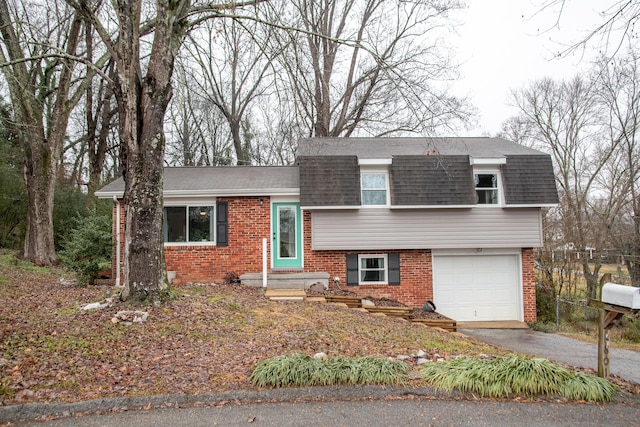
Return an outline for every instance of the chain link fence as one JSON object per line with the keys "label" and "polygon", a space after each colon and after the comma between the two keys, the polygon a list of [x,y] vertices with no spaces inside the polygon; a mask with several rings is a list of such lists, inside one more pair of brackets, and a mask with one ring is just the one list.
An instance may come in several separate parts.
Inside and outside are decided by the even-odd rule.
{"label": "chain link fence", "polygon": [[574,332],[581,331],[587,334],[597,334],[598,323],[598,309],[588,306],[587,299],[568,299],[557,296],[555,300],[555,308],[556,330],[562,332]]}

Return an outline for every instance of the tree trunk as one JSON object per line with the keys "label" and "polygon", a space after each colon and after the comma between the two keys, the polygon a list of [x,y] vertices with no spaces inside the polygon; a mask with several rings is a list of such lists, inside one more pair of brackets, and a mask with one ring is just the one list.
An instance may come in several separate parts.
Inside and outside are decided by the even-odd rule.
{"label": "tree trunk", "polygon": [[627,258],[625,262],[627,267],[631,282],[631,285],[635,287],[640,287],[640,262]]}
{"label": "tree trunk", "polygon": [[251,163],[249,154],[246,149],[242,139],[241,132],[241,124],[239,120],[235,119],[230,119],[229,122],[230,127],[237,158],[237,165],[248,165]]}
{"label": "tree trunk", "polygon": [[[37,143],[31,142],[30,156],[25,156],[24,177],[27,189],[28,201],[27,225],[23,253],[23,257],[38,265],[47,266],[54,264],[56,260],[53,226],[53,210],[55,185],[57,178],[57,158],[49,152],[44,143]],[[32,135],[33,139],[38,137]]]}
{"label": "tree trunk", "polygon": [[[142,76],[139,61],[139,39],[136,26],[128,26],[132,10],[134,18],[140,15],[140,5],[133,0],[128,0],[120,11],[122,47],[123,51],[117,64],[118,84],[116,88],[120,117],[121,152],[125,185],[124,200],[125,205],[124,262],[124,288],[122,298],[143,302],[160,303],[169,287],[166,278],[163,249],[162,219],[163,215],[163,166],[165,147],[165,140],[163,127],[166,110],[172,95],[171,79],[177,51],[184,28],[174,27],[176,11],[168,3],[160,2],[158,6],[154,36],[146,74]],[[172,3],[174,7],[187,6],[188,3]]]}
{"label": "tree trunk", "polygon": [[[77,13],[71,20],[65,46],[61,46],[67,55],[59,61],[58,66],[49,69],[46,61],[35,61],[28,57],[22,49],[22,37],[29,37],[20,31],[16,31],[14,27],[23,28],[14,22],[6,0],[0,0],[0,32],[3,48],[0,52],[0,60],[5,65],[2,69],[10,92],[14,114],[14,126],[24,154],[24,175],[29,201],[26,233],[23,254],[25,258],[39,265],[52,265],[56,260],[53,226],[53,208],[54,194],[58,173],[58,168],[70,113],[76,101],[69,97],[71,85],[77,81],[74,77],[75,56],[82,26],[82,21]],[[92,75],[88,75],[83,79],[86,84]]]}
{"label": "tree trunk", "polygon": [[591,300],[596,298],[596,293],[598,288],[599,282],[599,273],[601,265],[598,259],[597,261],[596,259],[594,267],[592,271],[588,262],[588,259],[585,254],[582,261],[583,273],[586,284],[586,296],[587,300]]}

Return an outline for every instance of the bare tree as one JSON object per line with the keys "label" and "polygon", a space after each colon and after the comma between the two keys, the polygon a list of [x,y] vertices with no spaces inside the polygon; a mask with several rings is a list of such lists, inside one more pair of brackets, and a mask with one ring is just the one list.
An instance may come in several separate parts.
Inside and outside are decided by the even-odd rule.
{"label": "bare tree", "polygon": [[251,164],[251,142],[243,138],[243,125],[248,123],[250,110],[256,99],[264,95],[270,84],[271,63],[280,52],[271,41],[275,28],[255,21],[230,20],[209,21],[196,31],[190,33],[189,40],[184,46],[193,63],[191,85],[195,90],[192,96],[219,110],[228,123],[238,164]]}
{"label": "bare tree", "polygon": [[0,65],[9,89],[14,114],[12,126],[24,154],[24,175],[28,196],[27,226],[23,253],[24,257],[40,265],[50,265],[56,261],[53,226],[53,203],[60,159],[70,114],[82,95],[84,89],[92,77],[92,73],[81,74],[76,59],[81,44],[83,23],[79,14],[68,8],[62,7],[50,8],[40,4],[9,3],[5,0],[0,0]]}
{"label": "bare tree", "polygon": [[163,255],[162,225],[163,166],[165,150],[164,119],[172,94],[172,79],[176,57],[187,33],[193,25],[213,18],[240,12],[242,6],[258,4],[260,0],[252,0],[224,3],[204,3],[192,4],[187,0],[147,2],[140,0],[123,0],[116,2],[90,3],[86,0],[67,0],[96,30],[114,62],[115,76],[112,86],[117,100],[123,171],[125,186],[124,199],[125,215],[124,254],[124,288],[122,298],[159,303],[168,288]]}
{"label": "bare tree", "polygon": [[448,57],[441,31],[448,21],[447,13],[461,5],[457,2],[440,2],[428,0],[394,1],[372,0],[294,0],[302,33],[289,33],[290,37],[284,41],[291,47],[282,58],[282,67],[288,71],[293,88],[291,92],[302,116],[310,125],[315,136],[352,136],[358,131],[380,135],[415,132],[432,133],[436,127],[450,129],[467,119],[469,110],[462,100],[447,95],[444,83],[456,73]]}
{"label": "bare tree", "polygon": [[594,207],[598,202],[594,197],[594,192],[598,189],[598,177],[607,167],[616,149],[616,143],[603,138],[600,126],[599,107],[596,101],[594,89],[590,82],[580,77],[560,82],[548,79],[535,82],[527,88],[512,92],[514,103],[520,110],[520,120],[526,123],[531,132],[530,136],[535,146],[551,154],[556,168],[556,179],[559,189],[561,202],[559,207],[563,236],[566,243],[571,242],[577,250],[583,254],[580,259],[582,269],[587,285],[587,298],[595,298],[601,264],[600,259],[596,256],[591,267],[588,252],[589,248],[596,247],[602,248],[606,241],[606,233],[602,233],[601,220],[608,224],[614,218],[610,215],[597,217],[593,215]]}
{"label": "bare tree", "polygon": [[194,96],[196,92],[192,86],[192,74],[186,72],[184,63],[188,63],[188,59],[179,58],[175,76],[176,90],[169,109],[167,122],[165,126],[168,134],[167,147],[165,162],[169,165],[202,166],[229,165],[233,163],[233,147],[227,122],[218,109],[213,108],[199,97]]}
{"label": "bare tree", "polygon": [[[631,40],[637,37],[635,25],[640,17],[640,0],[608,0],[600,5],[599,13],[602,19],[596,26],[588,31],[585,36],[578,40],[571,41],[568,47],[559,53],[558,56],[566,56],[577,50],[586,48],[589,44],[594,43],[608,57],[616,56],[624,44],[625,40]],[[546,0],[542,2],[541,11],[555,8],[559,11],[556,26],[560,26],[565,10],[569,2],[577,0]]]}
{"label": "bare tree", "polygon": [[[117,110],[113,93],[109,86],[109,82],[104,79],[94,79],[87,85],[84,96],[79,102],[71,116],[68,127],[66,142],[63,148],[59,174],[59,181],[74,186],[87,189],[87,207],[92,209],[96,201],[93,193],[107,180],[113,178],[113,170],[119,170],[119,164],[106,161],[110,152],[117,152],[119,143],[114,124],[116,117]],[[88,72],[93,67],[91,50],[89,46],[86,58]],[[108,64],[102,72],[106,75],[112,74],[113,66]],[[92,41],[87,40],[87,47]]]}
{"label": "bare tree", "polygon": [[601,175],[600,185],[605,196],[599,211],[615,218],[615,223],[608,226],[612,242],[624,257],[633,285],[640,286],[640,58],[637,51],[629,50],[625,56],[618,56],[612,60],[602,59],[596,68],[595,77],[598,99],[606,114],[605,119],[609,138],[617,147],[606,173]]}
{"label": "bare tree", "polygon": [[[87,141],[88,165],[88,182],[87,186],[89,199],[91,201],[95,192],[103,182],[103,173],[106,161],[107,152],[111,146],[111,130],[116,117],[117,109],[115,105],[114,94],[107,81],[100,79],[97,84],[96,88],[91,87],[87,90],[85,98],[86,102],[85,111],[85,117],[87,129],[86,137]],[[112,62],[106,73],[108,75],[113,75]],[[89,56],[89,61],[93,62],[91,56]]]}

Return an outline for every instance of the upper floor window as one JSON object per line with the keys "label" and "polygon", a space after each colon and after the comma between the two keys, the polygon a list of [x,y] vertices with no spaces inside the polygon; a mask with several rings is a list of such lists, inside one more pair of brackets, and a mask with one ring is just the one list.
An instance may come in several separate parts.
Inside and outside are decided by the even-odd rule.
{"label": "upper floor window", "polygon": [[500,204],[499,193],[499,178],[498,173],[492,172],[487,172],[485,173],[475,173],[474,176],[475,188],[477,195],[477,204]]}
{"label": "upper floor window", "polygon": [[163,227],[164,242],[213,242],[215,226],[214,217],[215,207],[211,205],[207,206],[168,206],[164,208]]}
{"label": "upper floor window", "polygon": [[367,172],[361,174],[361,204],[374,206],[377,205],[388,205],[388,182],[387,173],[383,172]]}

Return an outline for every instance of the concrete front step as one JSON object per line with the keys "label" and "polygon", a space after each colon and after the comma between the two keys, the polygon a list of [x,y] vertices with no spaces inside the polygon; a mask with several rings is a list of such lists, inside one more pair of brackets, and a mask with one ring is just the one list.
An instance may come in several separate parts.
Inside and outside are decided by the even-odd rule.
{"label": "concrete front step", "polygon": [[[311,273],[307,272],[285,273],[272,272],[267,275],[267,288],[280,289],[307,289],[312,285],[316,283],[320,283],[326,288],[328,287],[329,273]],[[241,284],[254,287],[262,287],[263,281],[263,277],[261,273],[246,273],[240,276]]]}
{"label": "concrete front step", "polygon": [[278,301],[304,301],[306,298],[306,292],[301,289],[267,289],[264,296],[271,300]]}

